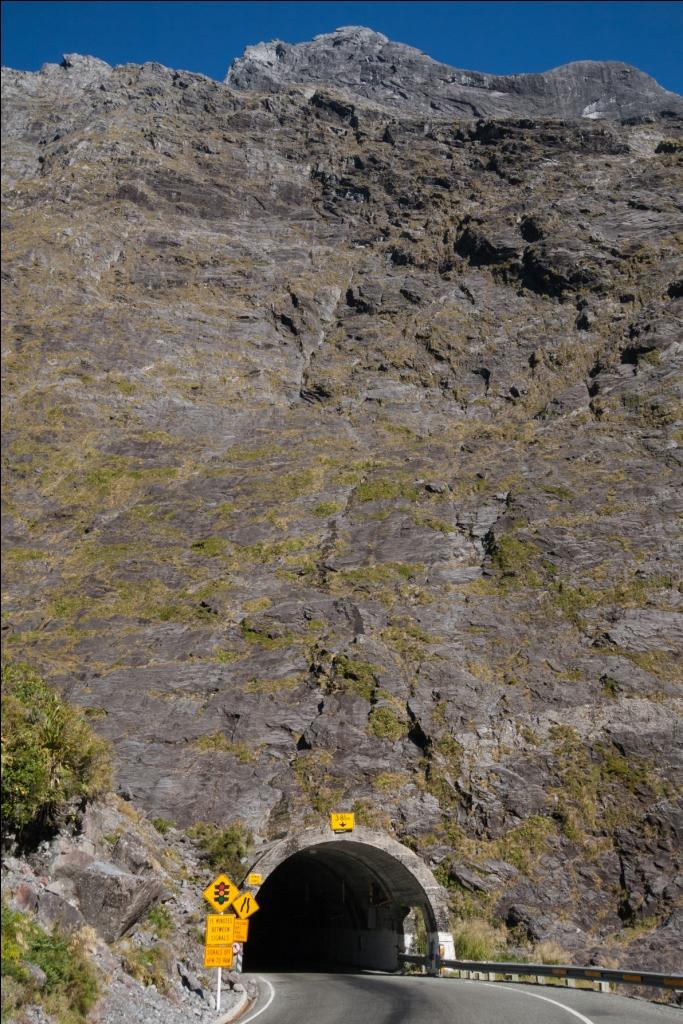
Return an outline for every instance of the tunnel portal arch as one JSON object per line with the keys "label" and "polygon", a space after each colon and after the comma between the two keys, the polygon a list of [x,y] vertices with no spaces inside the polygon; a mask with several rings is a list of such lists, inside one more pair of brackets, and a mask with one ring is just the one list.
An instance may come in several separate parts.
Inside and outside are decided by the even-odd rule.
{"label": "tunnel portal arch", "polygon": [[257,856],[248,871],[261,876],[260,886],[252,888],[262,909],[251,919],[249,940],[245,952],[246,966],[309,966],[321,963],[392,970],[398,966],[397,955],[409,946],[410,924],[406,921],[411,910],[420,909],[428,932],[429,952],[436,953],[440,945],[447,959],[455,956],[450,932],[447,895],[425,863],[411,850],[388,835],[360,826],[352,832],[336,834],[327,829],[308,829],[275,842]]}

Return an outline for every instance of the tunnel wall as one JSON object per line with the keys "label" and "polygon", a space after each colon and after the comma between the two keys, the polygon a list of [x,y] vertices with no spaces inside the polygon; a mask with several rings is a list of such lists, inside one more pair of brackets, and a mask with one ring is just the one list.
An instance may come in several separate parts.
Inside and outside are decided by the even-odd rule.
{"label": "tunnel wall", "polygon": [[[454,958],[454,945],[450,930],[447,895],[425,863],[412,851],[390,836],[360,826],[350,833],[335,834],[329,829],[307,829],[270,844],[257,855],[248,871],[262,875],[262,885],[278,867],[290,858],[313,847],[323,850],[328,843],[339,849],[346,843],[349,854],[360,855],[365,863],[379,870],[395,864],[396,870],[385,871],[385,882],[396,903],[405,907],[422,906],[428,930],[430,954],[436,954],[441,946],[447,958]],[[337,929],[332,933],[320,928],[318,947],[322,953],[356,966],[370,966],[390,971],[398,966],[397,954],[404,949],[402,925],[397,922],[392,929],[384,923],[372,929]]]}

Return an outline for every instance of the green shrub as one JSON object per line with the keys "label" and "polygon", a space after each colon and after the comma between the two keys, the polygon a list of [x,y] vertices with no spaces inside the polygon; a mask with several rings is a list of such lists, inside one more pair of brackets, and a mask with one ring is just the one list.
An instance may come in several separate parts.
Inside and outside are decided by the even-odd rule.
{"label": "green shrub", "polygon": [[417,500],[420,492],[412,485],[408,484],[405,480],[384,478],[365,482],[358,485],[355,492],[356,499],[360,502],[365,502],[401,498],[412,501]]}
{"label": "green shrub", "polygon": [[322,502],[315,506],[312,510],[313,515],[320,518],[325,518],[333,515],[341,511],[343,506],[341,504],[334,502]]}
{"label": "green shrub", "polygon": [[[10,1019],[10,1014],[26,1005],[38,1003],[62,1024],[81,1024],[96,1000],[98,988],[96,974],[76,939],[67,937],[56,927],[48,934],[26,915],[10,909],[3,900],[1,908],[2,954],[2,1019]],[[35,965],[45,973],[46,979],[43,986],[39,988],[26,965]]]}
{"label": "green shrub", "polygon": [[360,660],[352,659],[345,655],[337,655],[333,661],[335,684],[343,692],[355,694],[370,702],[376,687],[376,674],[378,670],[371,664]]}
{"label": "green shrub", "polygon": [[583,587],[572,587],[560,579],[554,586],[551,598],[553,604],[568,620],[580,627],[584,624],[580,612],[596,603],[598,595]]}
{"label": "green shrub", "polygon": [[3,726],[2,741],[2,834],[15,833],[20,836],[40,832],[59,823],[71,801],[93,798],[110,788],[111,770],[108,745],[93,733],[82,713],[68,704],[26,666],[5,664],[2,669]]}
{"label": "green shrub", "polygon": [[230,741],[223,733],[218,732],[211,734],[206,734],[199,737],[192,744],[195,749],[204,753],[227,753],[232,755],[240,761],[245,763],[254,760],[256,756],[255,752],[245,741]]}
{"label": "green shrub", "polygon": [[572,954],[553,940],[546,940],[535,945],[531,955],[531,962],[535,963],[550,964],[569,964],[572,960]]}
{"label": "green shrub", "polygon": [[147,916],[147,922],[159,939],[167,938],[173,932],[173,921],[170,912],[166,906],[162,905],[157,905],[150,910]]}
{"label": "green shrub", "polygon": [[290,633],[272,636],[266,629],[252,623],[246,617],[240,624],[240,628],[244,639],[247,643],[256,644],[266,649],[275,649],[290,646],[294,643],[296,638]]}
{"label": "green shrub", "polygon": [[600,678],[600,682],[602,687],[603,693],[610,698],[615,698],[619,695],[621,688],[617,680],[607,674],[603,674]]}
{"label": "green shrub", "polygon": [[526,874],[530,874],[539,858],[544,854],[556,829],[553,820],[536,815],[528,817],[522,823],[499,838],[496,843],[501,859],[513,865]]}
{"label": "green shrub", "polygon": [[373,708],[369,716],[369,729],[372,734],[379,738],[385,738],[396,742],[407,734],[407,725],[405,721],[401,720],[395,711],[386,706]]}
{"label": "green shrub", "polygon": [[135,947],[128,945],[124,952],[122,959],[122,964],[127,973],[147,987],[154,984],[158,991],[165,993],[169,988],[169,979],[172,965],[167,944],[154,944],[148,947]]}
{"label": "green shrub", "polygon": [[152,819],[151,823],[156,830],[160,835],[164,835],[168,833],[170,829],[174,827],[174,823],[171,821],[160,816]]}
{"label": "green shrub", "polygon": [[224,872],[235,881],[239,880],[244,873],[242,861],[246,856],[252,839],[251,834],[239,821],[223,829],[211,822],[199,822],[186,830],[188,836],[195,842],[202,852],[204,858],[213,869]]}
{"label": "green shrub", "polygon": [[382,640],[393,650],[403,658],[415,661],[423,660],[426,655],[426,646],[439,643],[440,638],[429,634],[421,628],[418,624],[406,619],[393,621],[381,634]]}
{"label": "green shrub", "polygon": [[215,557],[224,553],[225,549],[225,541],[219,537],[211,536],[192,543],[191,548],[193,552],[209,557]]}
{"label": "green shrub", "polygon": [[506,944],[506,935],[503,929],[494,927],[486,920],[479,918],[471,918],[458,923],[453,931],[453,935],[457,958],[462,960],[495,962],[501,956]]}
{"label": "green shrub", "polygon": [[506,534],[495,540],[489,550],[492,566],[500,572],[503,577],[516,577],[521,583],[536,587],[541,582],[538,573],[531,567],[538,555],[538,551],[533,544],[512,535]]}

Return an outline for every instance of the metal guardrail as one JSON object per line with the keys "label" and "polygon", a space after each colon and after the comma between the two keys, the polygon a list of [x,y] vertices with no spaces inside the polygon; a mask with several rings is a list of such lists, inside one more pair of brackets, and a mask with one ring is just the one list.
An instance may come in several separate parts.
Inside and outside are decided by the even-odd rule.
{"label": "metal guardrail", "polygon": [[648,986],[672,990],[683,989],[683,975],[654,973],[634,970],[619,970],[596,967],[585,967],[541,964],[453,960],[409,954],[399,954],[399,961],[424,965],[434,970],[442,968],[455,970],[518,976],[533,976],[563,979],[579,979],[591,981]]}

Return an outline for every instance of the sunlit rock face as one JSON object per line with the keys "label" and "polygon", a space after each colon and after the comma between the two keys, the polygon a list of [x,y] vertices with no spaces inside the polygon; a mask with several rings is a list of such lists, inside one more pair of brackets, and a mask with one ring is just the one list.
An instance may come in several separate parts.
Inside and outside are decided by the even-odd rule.
{"label": "sunlit rock face", "polygon": [[682,97],[662,89],[654,79],[632,66],[619,62],[597,61],[577,61],[540,74],[494,75],[456,68],[437,62],[413,47],[391,41],[381,33],[350,25],[300,44],[288,44],[278,40],[250,47],[231,66],[225,80],[232,88],[270,92],[285,90],[294,85],[324,85],[368,99],[391,110],[415,115],[465,117],[538,117],[622,120],[628,118],[670,117],[683,114]]}
{"label": "sunlit rock face", "polygon": [[5,650],[41,668],[115,744],[120,786],[152,813],[179,822],[241,820],[268,839],[322,822],[330,809],[354,809],[359,821],[411,845],[449,886],[454,910],[507,919],[519,944],[553,939],[576,957],[593,954],[656,969],[674,965],[679,946],[680,764],[681,547],[681,100],[622,64],[589,64],[505,79],[448,69],[369,30],[345,29],[302,45],[259,44],[234,65],[227,85],[153,64],[117,67],[74,55],[35,74],[3,71],[4,117]]}

